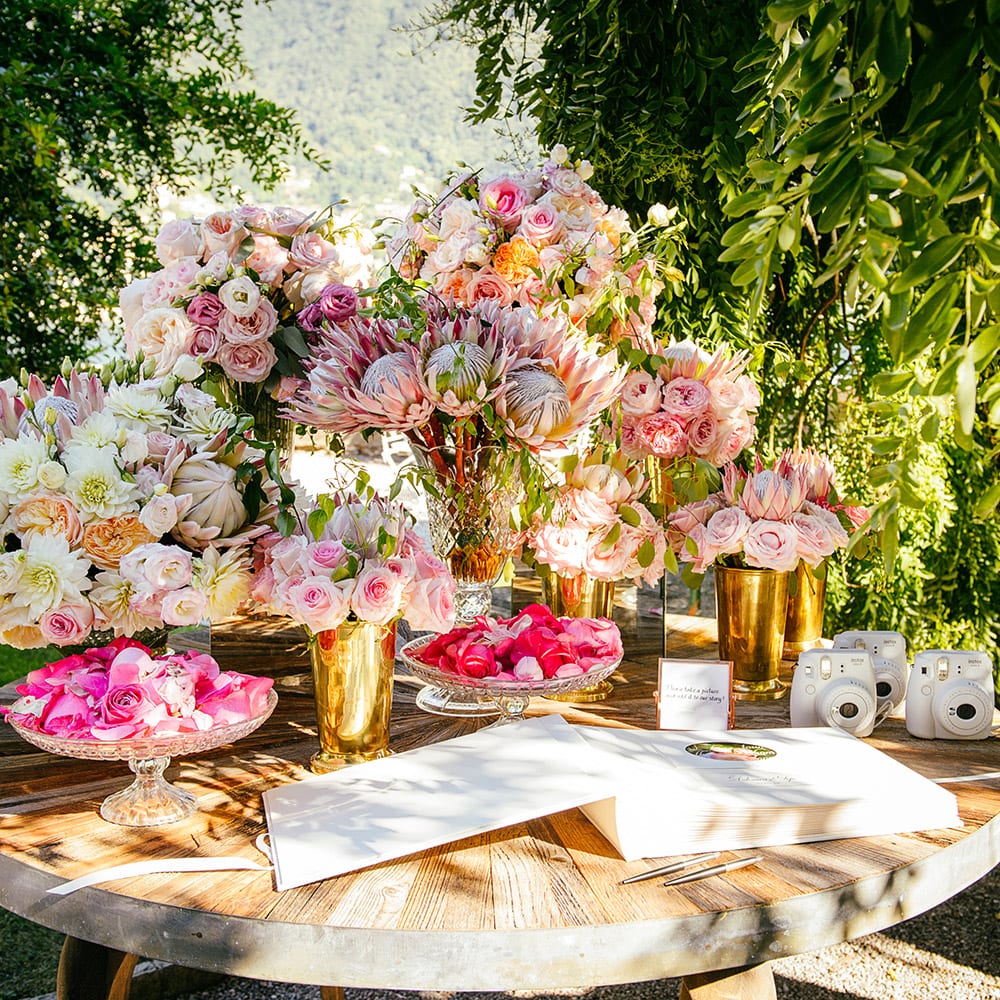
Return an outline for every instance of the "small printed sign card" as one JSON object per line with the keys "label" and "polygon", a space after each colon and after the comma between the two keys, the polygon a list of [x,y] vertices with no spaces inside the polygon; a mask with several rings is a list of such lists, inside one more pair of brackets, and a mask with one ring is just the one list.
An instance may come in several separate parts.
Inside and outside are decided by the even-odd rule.
{"label": "small printed sign card", "polygon": [[710,728],[719,729],[731,729],[734,725],[734,703],[732,693],[732,665],[729,661],[683,660],[661,658],[659,662],[657,695],[657,728],[664,730],[684,730]]}

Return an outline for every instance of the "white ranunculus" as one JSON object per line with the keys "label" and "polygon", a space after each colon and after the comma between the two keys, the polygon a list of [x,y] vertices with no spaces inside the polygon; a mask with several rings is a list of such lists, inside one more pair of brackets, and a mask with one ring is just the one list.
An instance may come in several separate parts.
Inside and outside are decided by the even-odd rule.
{"label": "white ranunculus", "polygon": [[61,489],[65,481],[67,474],[64,466],[55,460],[45,462],[39,467],[38,474],[38,478],[41,485],[47,489],[55,491]]}
{"label": "white ranunculus", "polygon": [[0,444],[0,491],[10,496],[19,496],[37,489],[39,485],[39,471],[42,465],[49,461],[48,451],[44,443],[32,437],[25,436],[15,439],[7,439]]}
{"label": "white ranunculus", "polygon": [[657,203],[650,206],[647,212],[647,221],[652,225],[658,227],[664,227],[669,225],[673,217],[676,212],[676,208],[668,209],[663,203]]}
{"label": "white ranunculus", "polygon": [[257,309],[260,303],[261,293],[255,281],[246,274],[228,281],[221,285],[218,291],[218,297],[227,310],[238,317],[246,317],[252,315]]}
{"label": "white ranunculus", "polygon": [[65,492],[86,520],[111,518],[135,508],[139,494],[134,484],[124,480],[115,460],[115,451],[110,448],[96,448],[81,446],[66,450],[64,457],[68,474],[64,487]]}

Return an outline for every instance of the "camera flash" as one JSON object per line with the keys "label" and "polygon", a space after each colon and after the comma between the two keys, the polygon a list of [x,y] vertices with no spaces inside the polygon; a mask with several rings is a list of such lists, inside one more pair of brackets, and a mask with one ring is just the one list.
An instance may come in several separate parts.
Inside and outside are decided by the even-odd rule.
{"label": "camera flash", "polygon": [[827,656],[823,656],[820,661],[820,677],[824,679],[831,677],[832,673],[832,666],[831,659]]}
{"label": "camera flash", "polygon": [[947,678],[948,674],[948,658],[943,656],[938,658],[936,666],[937,666],[938,680],[943,680]]}

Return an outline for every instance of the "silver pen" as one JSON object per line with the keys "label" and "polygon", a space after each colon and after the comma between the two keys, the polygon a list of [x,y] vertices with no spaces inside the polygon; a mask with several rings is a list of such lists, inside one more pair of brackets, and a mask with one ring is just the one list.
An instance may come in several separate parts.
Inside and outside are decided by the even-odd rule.
{"label": "silver pen", "polygon": [[689,873],[677,876],[662,883],[666,886],[682,884],[737,870],[757,863],[762,860],[763,856],[754,856],[713,866]]}
{"label": "silver pen", "polygon": [[650,879],[680,871],[697,864],[718,857],[719,851],[696,856],[684,861],[676,862],[641,873],[621,880],[621,884],[627,884]]}

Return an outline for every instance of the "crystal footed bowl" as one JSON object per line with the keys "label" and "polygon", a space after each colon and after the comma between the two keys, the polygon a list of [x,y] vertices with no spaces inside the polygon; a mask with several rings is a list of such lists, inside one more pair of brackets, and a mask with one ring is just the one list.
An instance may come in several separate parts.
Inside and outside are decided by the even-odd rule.
{"label": "crystal footed bowl", "polygon": [[495,677],[473,678],[440,670],[421,661],[416,655],[434,638],[425,636],[409,641],[400,651],[405,664],[414,676],[434,687],[457,692],[474,692],[497,705],[500,716],[497,724],[522,719],[531,697],[559,694],[580,689],[584,685],[597,684],[612,674],[620,666],[621,658],[594,667],[585,673],[569,677],[534,680],[511,680]]}
{"label": "crystal footed bowl", "polygon": [[234,742],[259,728],[269,717],[277,704],[277,694],[270,690],[264,711],[252,718],[200,731],[114,741],[59,737],[27,728],[11,718],[8,722],[22,738],[45,751],[68,757],[93,760],[127,761],[136,778],[129,787],[107,797],[100,808],[100,814],[107,821],[126,826],[153,826],[181,820],[197,809],[194,795],[167,782],[163,775],[172,758],[206,751]]}

